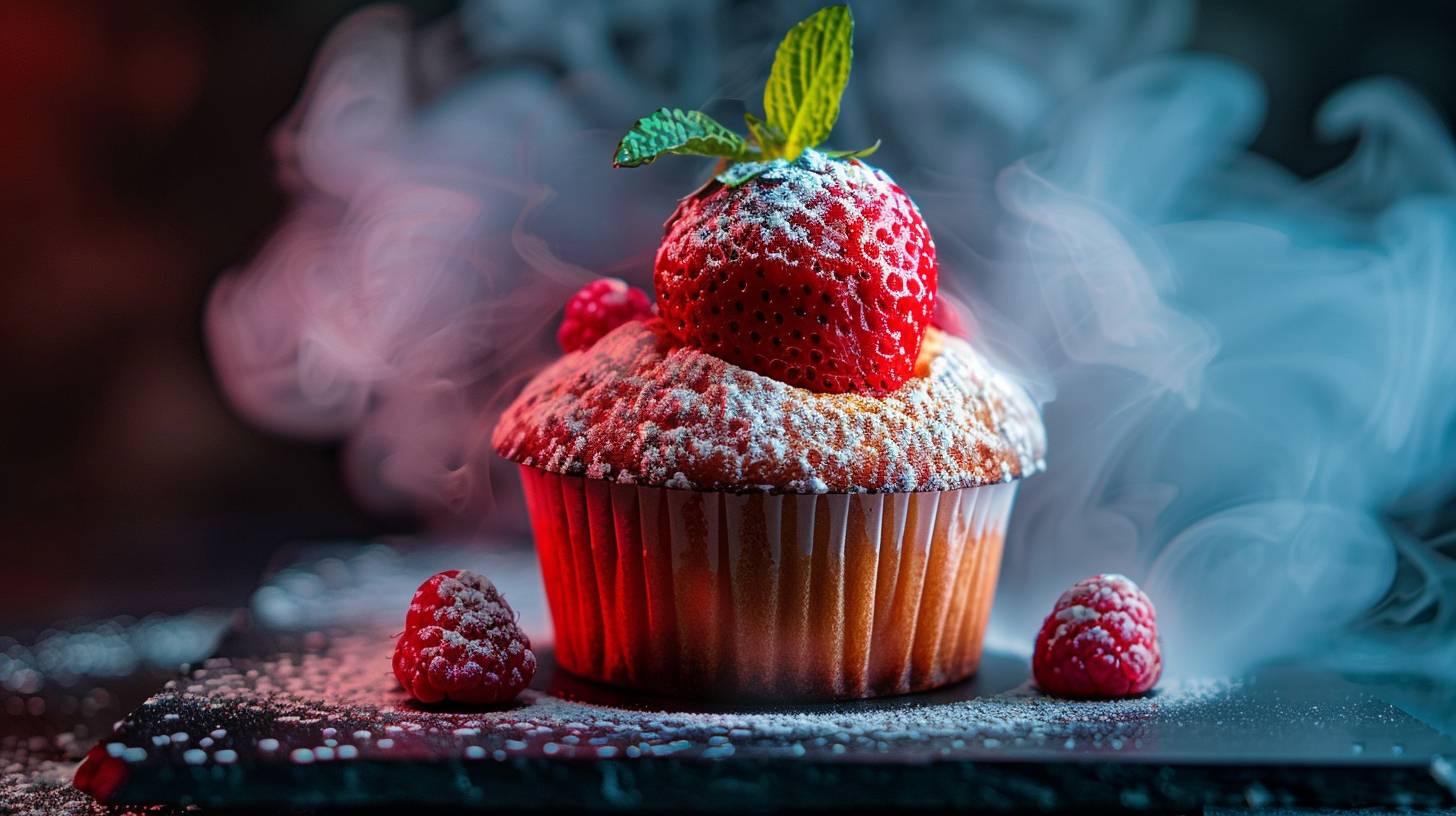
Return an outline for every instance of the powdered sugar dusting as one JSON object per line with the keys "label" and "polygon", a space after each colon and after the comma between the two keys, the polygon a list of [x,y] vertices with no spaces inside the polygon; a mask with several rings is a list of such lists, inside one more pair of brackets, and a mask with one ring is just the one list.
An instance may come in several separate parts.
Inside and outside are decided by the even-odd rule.
{"label": "powdered sugar dusting", "polygon": [[1154,611],[1134,582],[1125,576],[1113,573],[1106,573],[1079,582],[1060,596],[1057,607],[1066,607],[1056,614],[1058,620],[1079,622],[1098,619],[1101,615],[1097,608],[1122,610],[1139,620],[1154,616]]}
{"label": "powdered sugar dusting", "polygon": [[[851,237],[826,216],[829,206],[849,204],[855,212],[879,214],[880,222],[867,225],[864,233],[873,236],[897,224],[892,206],[872,206],[892,203],[882,191],[884,185],[893,183],[883,171],[857,161],[836,161],[812,149],[804,151],[796,160],[775,159],[768,162],[741,163],[732,167],[729,176],[752,176],[756,179],[755,194],[749,206],[738,207],[729,215],[720,216],[716,231],[700,230],[695,237],[703,246],[718,247],[733,244],[729,229],[732,224],[746,223],[760,232],[760,244],[766,246],[779,245],[775,238],[820,250],[843,244]],[[705,259],[711,269],[726,261],[722,255],[708,254]],[[814,247],[816,233],[822,245]],[[846,179],[861,183],[845,184]]]}
{"label": "powdered sugar dusting", "polygon": [[647,485],[689,489],[764,490],[805,493],[949,490],[1009,481],[1042,469],[1045,444],[1041,420],[1029,397],[963,341],[928,329],[914,376],[888,395],[819,394],[735,366],[692,347],[675,346],[650,322],[632,322],[617,329],[587,351],[567,354],[533,380],[505,413],[492,438],[496,450],[510,460],[552,472]]}
{"label": "powdered sugar dusting", "polygon": [[[378,665],[379,640],[368,636],[336,636],[320,651],[255,660],[212,659],[200,670],[150,699],[112,738],[120,753],[135,747],[140,762],[158,754],[179,757],[187,746],[152,741],[132,723],[176,712],[177,728],[228,727],[218,745],[236,753],[239,762],[276,762],[280,746],[296,746],[291,762],[339,761],[348,758],[405,760],[446,756],[503,760],[515,756],[578,758],[694,757],[825,758],[839,755],[881,757],[893,750],[898,758],[974,756],[989,750],[1116,750],[1136,744],[1153,725],[1227,698],[1238,683],[1219,680],[1188,680],[1167,686],[1157,696],[1106,702],[1075,702],[1046,697],[1027,684],[996,694],[942,702],[913,697],[852,706],[777,707],[723,711],[649,710],[567,699],[538,690],[525,690],[515,705],[505,708],[423,709],[411,705]],[[204,763],[219,762],[216,746],[203,757]]]}
{"label": "powdered sugar dusting", "polygon": [[445,603],[436,607],[432,613],[435,623],[443,626],[456,627],[469,631],[492,629],[504,621],[515,621],[516,615],[505,603],[499,592],[488,578],[477,573],[463,570],[439,582],[436,589],[439,599]]}
{"label": "powdered sugar dusting", "polygon": [[1098,619],[1100,617],[1100,613],[1088,606],[1078,604],[1066,608],[1056,613],[1057,619],[1061,621],[1082,622]]}

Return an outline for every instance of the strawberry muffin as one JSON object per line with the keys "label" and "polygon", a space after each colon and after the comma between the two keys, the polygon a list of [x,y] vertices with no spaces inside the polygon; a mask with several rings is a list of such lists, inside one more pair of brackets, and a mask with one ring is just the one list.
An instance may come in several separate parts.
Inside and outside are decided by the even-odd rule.
{"label": "strawberry muffin", "polygon": [[976,671],[1017,480],[1043,468],[1044,434],[1036,407],[1026,393],[964,340],[937,329],[937,267],[934,243],[915,204],[887,175],[860,160],[869,153],[812,149],[830,133],[848,72],[851,23],[847,8],[836,5],[799,24],[779,48],[764,100],[768,118],[747,117],[752,143],[701,113],[664,109],[639,121],[617,149],[617,166],[641,166],[666,153],[712,155],[722,160],[716,178],[681,202],[667,226],[653,269],[657,304],[619,281],[597,281],[574,297],[559,335],[565,354],[528,384],[494,429],[494,449],[520,466],[555,627],[557,662],[575,674],[610,684],[671,694],[810,699],[854,698],[921,690],[963,679]]}

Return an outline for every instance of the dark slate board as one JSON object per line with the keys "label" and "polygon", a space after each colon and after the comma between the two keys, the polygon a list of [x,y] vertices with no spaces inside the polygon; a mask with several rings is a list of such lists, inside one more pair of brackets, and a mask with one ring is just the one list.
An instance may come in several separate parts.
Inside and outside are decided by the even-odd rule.
{"label": "dark slate board", "polygon": [[541,649],[542,671],[517,705],[501,709],[423,708],[409,703],[388,674],[389,631],[377,622],[310,633],[285,633],[254,625],[224,643],[219,656],[190,671],[146,702],[93,751],[78,777],[112,802],[272,808],[429,805],[511,811],[540,809],[613,810],[647,808],[706,811],[915,808],[1188,810],[1203,807],[1431,807],[1452,805],[1454,743],[1358,686],[1327,674],[1294,668],[1276,669],[1237,683],[1169,683],[1147,698],[1110,703],[1071,703],[1044,698],[1026,686],[1025,661],[991,653],[976,680],[928,694],[849,704],[738,707],[635,696],[586,684],[552,668],[549,647]]}

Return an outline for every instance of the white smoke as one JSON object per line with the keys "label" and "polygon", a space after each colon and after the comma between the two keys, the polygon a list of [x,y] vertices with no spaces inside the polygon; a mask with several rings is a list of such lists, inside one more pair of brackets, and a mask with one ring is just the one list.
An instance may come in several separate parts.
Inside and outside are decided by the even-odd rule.
{"label": "white smoke", "polygon": [[1456,472],[1452,434],[1456,408],[1456,288],[1450,281],[1448,245],[1456,228],[1451,146],[1435,114],[1402,86],[1382,79],[1353,86],[1331,100],[1319,117],[1330,137],[1360,134],[1360,147],[1346,164],[1320,179],[1303,183],[1246,150],[1264,107],[1258,80],[1225,61],[1171,56],[1123,70],[1081,93],[1049,131],[1049,148],[1003,171],[998,186],[1007,214],[990,273],[999,310],[1031,319],[1056,396],[1046,407],[1053,468],[1023,490],[1004,587],[1001,624],[1023,631],[1062,585],[1090,572],[1112,569],[1139,576],[1161,609],[1169,667],[1176,672],[1230,671],[1296,650],[1319,651],[1387,594],[1398,565],[1392,518],[1418,495],[1426,507],[1450,494]]}
{"label": "white smoke", "polygon": [[[1311,650],[1369,666],[1456,671],[1456,541],[1441,537],[1439,510],[1456,489],[1456,285],[1449,270],[1456,231],[1456,151],[1434,112],[1393,80],[1359,82],[1331,99],[1313,124],[1326,139],[1359,139],[1354,155],[1334,172],[1307,182],[1249,151],[1266,106],[1259,78],[1225,60],[1176,54],[1195,18],[1187,2],[1030,3],[860,5],[855,69],[834,146],[887,143],[877,159],[919,200],[940,246],[944,291],[973,304],[978,344],[1003,360],[1046,405],[1051,469],[1023,486],[992,626],[996,641],[1025,646],[1060,589],[1095,571],[1121,571],[1144,583],[1160,610],[1171,673],[1233,673],[1259,661]],[[280,434],[345,442],[346,473],[361,500],[380,511],[410,510],[447,527],[521,527],[515,482],[484,444],[502,402],[552,354],[551,331],[567,294],[599,273],[646,285],[662,219],[708,170],[686,159],[628,173],[609,169],[612,144],[632,119],[661,104],[736,112],[734,100],[753,100],[779,34],[815,7],[807,1],[748,15],[707,3],[530,3],[468,2],[457,16],[420,31],[398,9],[369,9],[340,24],[323,49],[299,105],[277,131],[280,176],[295,204],[269,243],[213,292],[206,325],[219,381],[240,412]]]}

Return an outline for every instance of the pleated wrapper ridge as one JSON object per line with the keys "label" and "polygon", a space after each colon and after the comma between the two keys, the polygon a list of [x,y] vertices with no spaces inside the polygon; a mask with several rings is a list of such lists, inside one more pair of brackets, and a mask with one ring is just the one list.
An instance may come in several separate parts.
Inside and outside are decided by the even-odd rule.
{"label": "pleated wrapper ridge", "polygon": [[520,466],[554,627],[556,660],[563,668],[586,679],[635,690],[682,696],[751,699],[846,699],[915,692],[962,680],[977,669],[1017,481],[945,491],[848,494],[734,493],[631,485]]}

